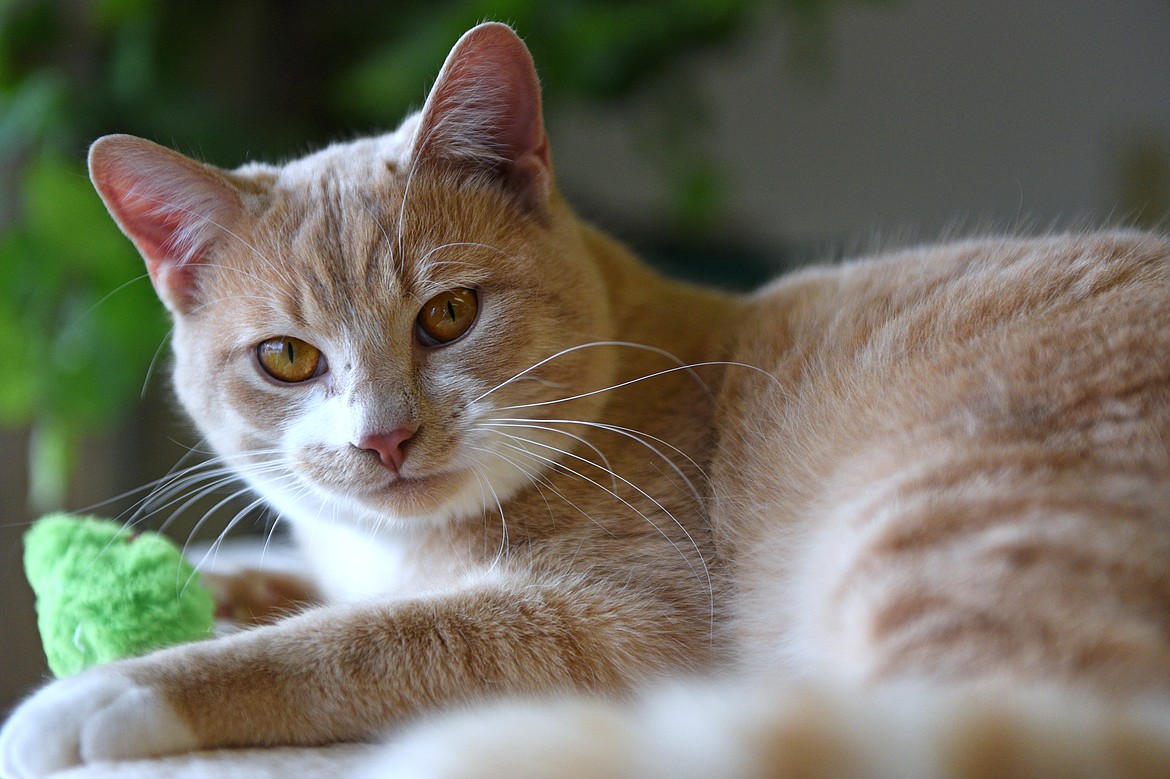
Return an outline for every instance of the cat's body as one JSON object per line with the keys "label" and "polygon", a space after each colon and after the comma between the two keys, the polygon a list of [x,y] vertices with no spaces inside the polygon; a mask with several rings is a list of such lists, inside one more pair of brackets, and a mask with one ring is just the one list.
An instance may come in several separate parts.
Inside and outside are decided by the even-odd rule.
{"label": "cat's body", "polygon": [[[1141,770],[1157,768],[1170,696],[1170,241],[1147,234],[1115,233],[959,243],[796,274],[746,298],[665,280],[575,217],[555,194],[531,61],[510,30],[490,24],[468,34],[453,53],[423,112],[389,137],[337,146],[283,168],[254,166],[226,175],[132,138],[104,139],[90,157],[95,184],[146,259],[159,294],[174,314],[177,394],[211,443],[293,526],[330,604],[223,640],[168,650],[47,687],[16,713],[0,738],[0,767],[21,778],[80,761],[241,744],[312,743],[374,737],[424,714],[511,695],[604,692],[546,711],[534,705],[434,725],[371,769],[374,775],[615,774],[790,775],[1023,770],[1038,753],[1062,770],[1080,745],[1089,776],[1116,756],[1106,731]],[[723,671],[745,683],[653,709],[643,722],[613,701],[655,679]],[[1139,701],[1153,710],[1103,726],[1100,706]],[[1082,720],[1063,717],[1079,695],[1089,702]],[[966,695],[993,695],[1002,709],[979,708]],[[794,694],[786,685],[804,682],[823,692]]]}
{"label": "cat's body", "polygon": [[[1139,235],[1099,234],[1021,242],[990,240],[924,249],[784,280],[761,295],[751,318],[770,322],[785,336],[735,350],[734,359],[761,366],[779,379],[783,392],[767,392],[747,374],[729,374],[723,393],[732,398],[746,385],[743,402],[721,402],[722,455],[712,470],[720,499],[711,513],[721,558],[731,561],[744,603],[745,642],[763,653],[767,667],[792,664],[801,675],[822,671],[868,684],[908,674],[933,680],[1026,679],[1099,684],[1114,692],[1170,690],[1168,545],[1170,525],[1170,368],[1156,356],[1169,350],[1166,244]],[[742,468],[747,452],[776,468]]]}

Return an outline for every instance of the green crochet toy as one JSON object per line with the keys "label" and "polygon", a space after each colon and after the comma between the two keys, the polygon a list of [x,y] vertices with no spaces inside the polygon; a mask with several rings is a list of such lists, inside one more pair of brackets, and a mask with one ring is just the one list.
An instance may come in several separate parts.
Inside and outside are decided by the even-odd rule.
{"label": "green crochet toy", "polygon": [[211,637],[214,626],[214,605],[212,596],[200,583],[196,572],[170,540],[154,532],[136,532],[110,520],[57,514],[40,519],[25,535],[24,569],[35,594],[39,628],[49,666],[57,677],[69,676],[96,665],[179,643]]}

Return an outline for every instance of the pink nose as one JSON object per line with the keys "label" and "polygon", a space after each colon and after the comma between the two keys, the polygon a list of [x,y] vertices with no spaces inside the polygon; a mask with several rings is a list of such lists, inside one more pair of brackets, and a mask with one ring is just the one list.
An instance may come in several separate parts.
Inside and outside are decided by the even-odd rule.
{"label": "pink nose", "polygon": [[358,448],[375,452],[384,466],[397,473],[401,468],[406,456],[405,445],[417,431],[417,427],[404,427],[385,433],[366,436],[357,443]]}

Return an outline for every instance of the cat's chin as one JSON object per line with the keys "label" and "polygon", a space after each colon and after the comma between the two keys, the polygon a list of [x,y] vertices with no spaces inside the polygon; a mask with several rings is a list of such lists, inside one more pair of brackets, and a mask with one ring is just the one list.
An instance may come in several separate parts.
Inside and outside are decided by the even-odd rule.
{"label": "cat's chin", "polygon": [[382,485],[356,496],[357,500],[366,506],[399,517],[423,517],[446,516],[449,512],[444,510],[445,505],[450,503],[453,495],[462,494],[465,483],[475,480],[471,475],[456,471],[417,476],[391,477]]}

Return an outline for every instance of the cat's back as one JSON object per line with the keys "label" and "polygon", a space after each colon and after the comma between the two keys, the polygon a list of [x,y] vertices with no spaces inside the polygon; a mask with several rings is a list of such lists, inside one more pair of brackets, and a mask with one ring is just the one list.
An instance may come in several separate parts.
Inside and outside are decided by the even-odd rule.
{"label": "cat's back", "polygon": [[[1035,239],[986,239],[922,248],[800,272],[773,284],[746,301],[729,349],[731,359],[764,369],[775,381],[756,371],[728,371],[720,409],[724,425],[736,429],[735,419],[754,420],[741,435],[770,437],[777,429],[796,441],[811,435],[837,442],[897,434],[930,422],[940,436],[991,429],[1044,433],[1100,421],[1095,405],[1170,390],[1170,239],[1133,231],[1069,235]],[[1140,408],[1153,414],[1167,409],[1151,401]]]}
{"label": "cat's back", "polygon": [[[1005,328],[1025,321],[1037,325],[1070,315],[1081,320],[1090,315],[1102,326],[1120,324],[1131,307],[1163,309],[1170,298],[1170,238],[1137,230],[1052,236],[1032,239],[994,238],[924,246],[833,265],[812,268],[781,279],[757,293],[746,305],[760,323],[781,324],[777,339],[765,340],[749,334],[739,342],[740,356],[751,356],[764,363],[775,363],[796,349],[827,362],[847,353],[875,360],[900,355],[939,354],[941,345],[985,339],[1006,332]],[[1125,302],[1122,311],[1114,303]]]}
{"label": "cat's back", "polygon": [[[724,553],[733,559],[749,598],[777,604],[771,624],[744,627],[785,634],[786,664],[816,654],[818,645],[856,648],[859,676],[875,674],[872,646],[922,627],[915,621],[959,592],[985,591],[992,602],[1011,600],[1021,584],[1038,599],[1021,598],[1013,607],[1035,623],[1046,610],[1087,609],[1100,602],[1152,618],[1155,663],[1170,662],[1170,580],[1163,561],[1170,558],[1170,241],[1148,233],[1112,232],[1017,240],[980,240],[919,249],[796,274],[760,292],[747,303],[754,332],[739,332],[731,358],[766,369],[775,381],[748,370],[729,373],[721,397],[713,517]],[[1105,590],[1065,597],[1039,593],[1050,583],[1079,577]],[[996,619],[983,614],[981,622],[950,624],[955,635],[968,628],[995,633]],[[1084,618],[1087,635],[1126,629]],[[901,662],[914,654],[904,646],[889,657]],[[1098,660],[1085,645],[1077,649],[1090,665]]]}

